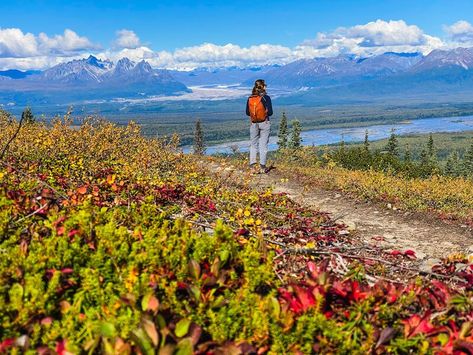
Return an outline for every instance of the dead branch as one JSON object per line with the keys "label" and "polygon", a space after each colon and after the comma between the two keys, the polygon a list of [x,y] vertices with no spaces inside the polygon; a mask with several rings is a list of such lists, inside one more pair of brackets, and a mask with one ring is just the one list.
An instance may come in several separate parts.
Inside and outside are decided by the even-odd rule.
{"label": "dead branch", "polygon": [[24,117],[22,116],[19,122],[18,128],[10,139],[6,144],[2,150],[2,151],[0,154],[0,160],[3,160],[4,156],[5,155],[10,144],[11,144],[18,134],[21,128],[23,121]]}
{"label": "dead branch", "polygon": [[418,269],[408,267],[397,264],[378,258],[348,254],[330,251],[321,251],[316,249],[308,248],[287,248],[288,253],[296,254],[315,255],[327,255],[329,256],[338,254],[342,257],[349,259],[364,260],[368,260],[373,261],[390,266],[396,268],[417,273],[421,275],[427,276],[431,276],[444,279],[453,280],[462,283],[467,283],[467,281],[460,278],[456,276],[445,275],[427,271],[423,271]]}
{"label": "dead branch", "polygon": [[16,224],[17,224],[31,217],[40,212],[46,207],[47,207],[48,203],[48,202],[42,205],[37,209],[31,213],[26,216],[25,216],[21,218],[15,222],[13,223]]}

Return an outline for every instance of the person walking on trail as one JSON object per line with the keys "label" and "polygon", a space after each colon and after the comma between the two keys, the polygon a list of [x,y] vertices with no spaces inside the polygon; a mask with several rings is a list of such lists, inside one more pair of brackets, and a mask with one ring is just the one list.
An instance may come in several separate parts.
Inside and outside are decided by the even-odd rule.
{"label": "person walking on trail", "polygon": [[[255,81],[251,96],[248,98],[246,108],[246,115],[250,117],[251,121],[250,132],[250,139],[251,143],[250,148],[250,166],[256,173],[266,173],[270,170],[266,167],[266,163],[271,124],[269,118],[273,113],[271,98],[266,94],[266,85],[264,80],[260,79]],[[257,154],[259,151],[259,168],[257,162]]]}

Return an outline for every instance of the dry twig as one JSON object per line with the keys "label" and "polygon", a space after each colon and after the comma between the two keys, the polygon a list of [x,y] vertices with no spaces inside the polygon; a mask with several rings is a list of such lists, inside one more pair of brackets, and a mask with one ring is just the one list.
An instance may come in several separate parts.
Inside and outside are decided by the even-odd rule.
{"label": "dry twig", "polygon": [[0,154],[0,160],[3,160],[4,156],[5,155],[10,144],[11,144],[18,134],[21,128],[23,121],[24,117],[21,117],[19,124],[17,129],[13,135],[3,148],[1,153]]}

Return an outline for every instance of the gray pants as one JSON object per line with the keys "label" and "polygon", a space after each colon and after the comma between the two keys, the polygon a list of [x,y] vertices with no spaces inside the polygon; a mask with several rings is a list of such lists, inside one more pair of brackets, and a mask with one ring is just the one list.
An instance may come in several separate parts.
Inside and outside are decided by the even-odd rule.
{"label": "gray pants", "polygon": [[265,166],[268,147],[268,143],[270,134],[270,129],[271,125],[269,119],[261,123],[251,123],[250,130],[250,139],[251,143],[250,150],[250,165],[257,163],[257,153],[259,147],[259,153],[260,165]]}

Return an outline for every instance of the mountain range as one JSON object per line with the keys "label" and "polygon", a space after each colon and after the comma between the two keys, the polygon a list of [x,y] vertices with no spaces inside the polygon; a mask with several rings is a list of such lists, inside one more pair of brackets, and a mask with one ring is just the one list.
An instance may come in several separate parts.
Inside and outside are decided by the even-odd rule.
{"label": "mountain range", "polygon": [[[366,58],[361,58],[350,55],[340,56],[333,58],[320,58],[299,60],[284,66],[269,70],[265,76],[266,82],[272,87],[280,87],[289,88],[297,92],[284,99],[284,103],[317,103],[350,102],[356,101],[371,102],[377,100],[389,100],[395,102],[399,99],[418,99],[425,98],[435,101],[442,99],[457,100],[460,96],[463,100],[473,95],[473,48],[456,48],[449,50],[435,50],[425,56],[419,53],[388,53]],[[252,83],[253,78],[246,81],[247,86]]]}
{"label": "mountain range", "polygon": [[93,56],[60,64],[41,72],[35,71],[23,72],[16,70],[0,72],[0,103],[17,102],[55,104],[116,98],[141,98],[156,95],[168,96],[191,92],[188,86],[203,86],[232,85],[244,87],[251,87],[255,79],[264,78],[271,89],[280,88],[292,94],[279,98],[283,104],[305,104],[332,103],[350,101],[396,100],[405,97],[432,97],[432,100],[444,97],[468,97],[473,94],[473,48],[456,48],[448,50],[435,50],[425,56],[419,53],[395,53],[391,52],[364,58],[353,55],[342,55],[330,58],[301,59],[288,64],[245,68],[234,67],[220,68],[200,68],[190,71],[175,71],[155,69],[146,61],[134,62],[127,58],[122,58],[115,63],[109,60],[102,60]]}
{"label": "mountain range", "polygon": [[185,84],[178,81],[166,70],[153,69],[149,63],[144,60],[136,63],[127,58],[123,58],[114,63],[108,60],[101,60],[93,56],[60,64],[41,72],[21,72],[13,70],[0,73],[0,99],[10,98],[14,101],[28,93],[31,102],[37,100],[53,103],[58,101],[62,103],[65,101],[96,100],[123,97],[130,98],[157,95],[176,95],[190,91]]}

